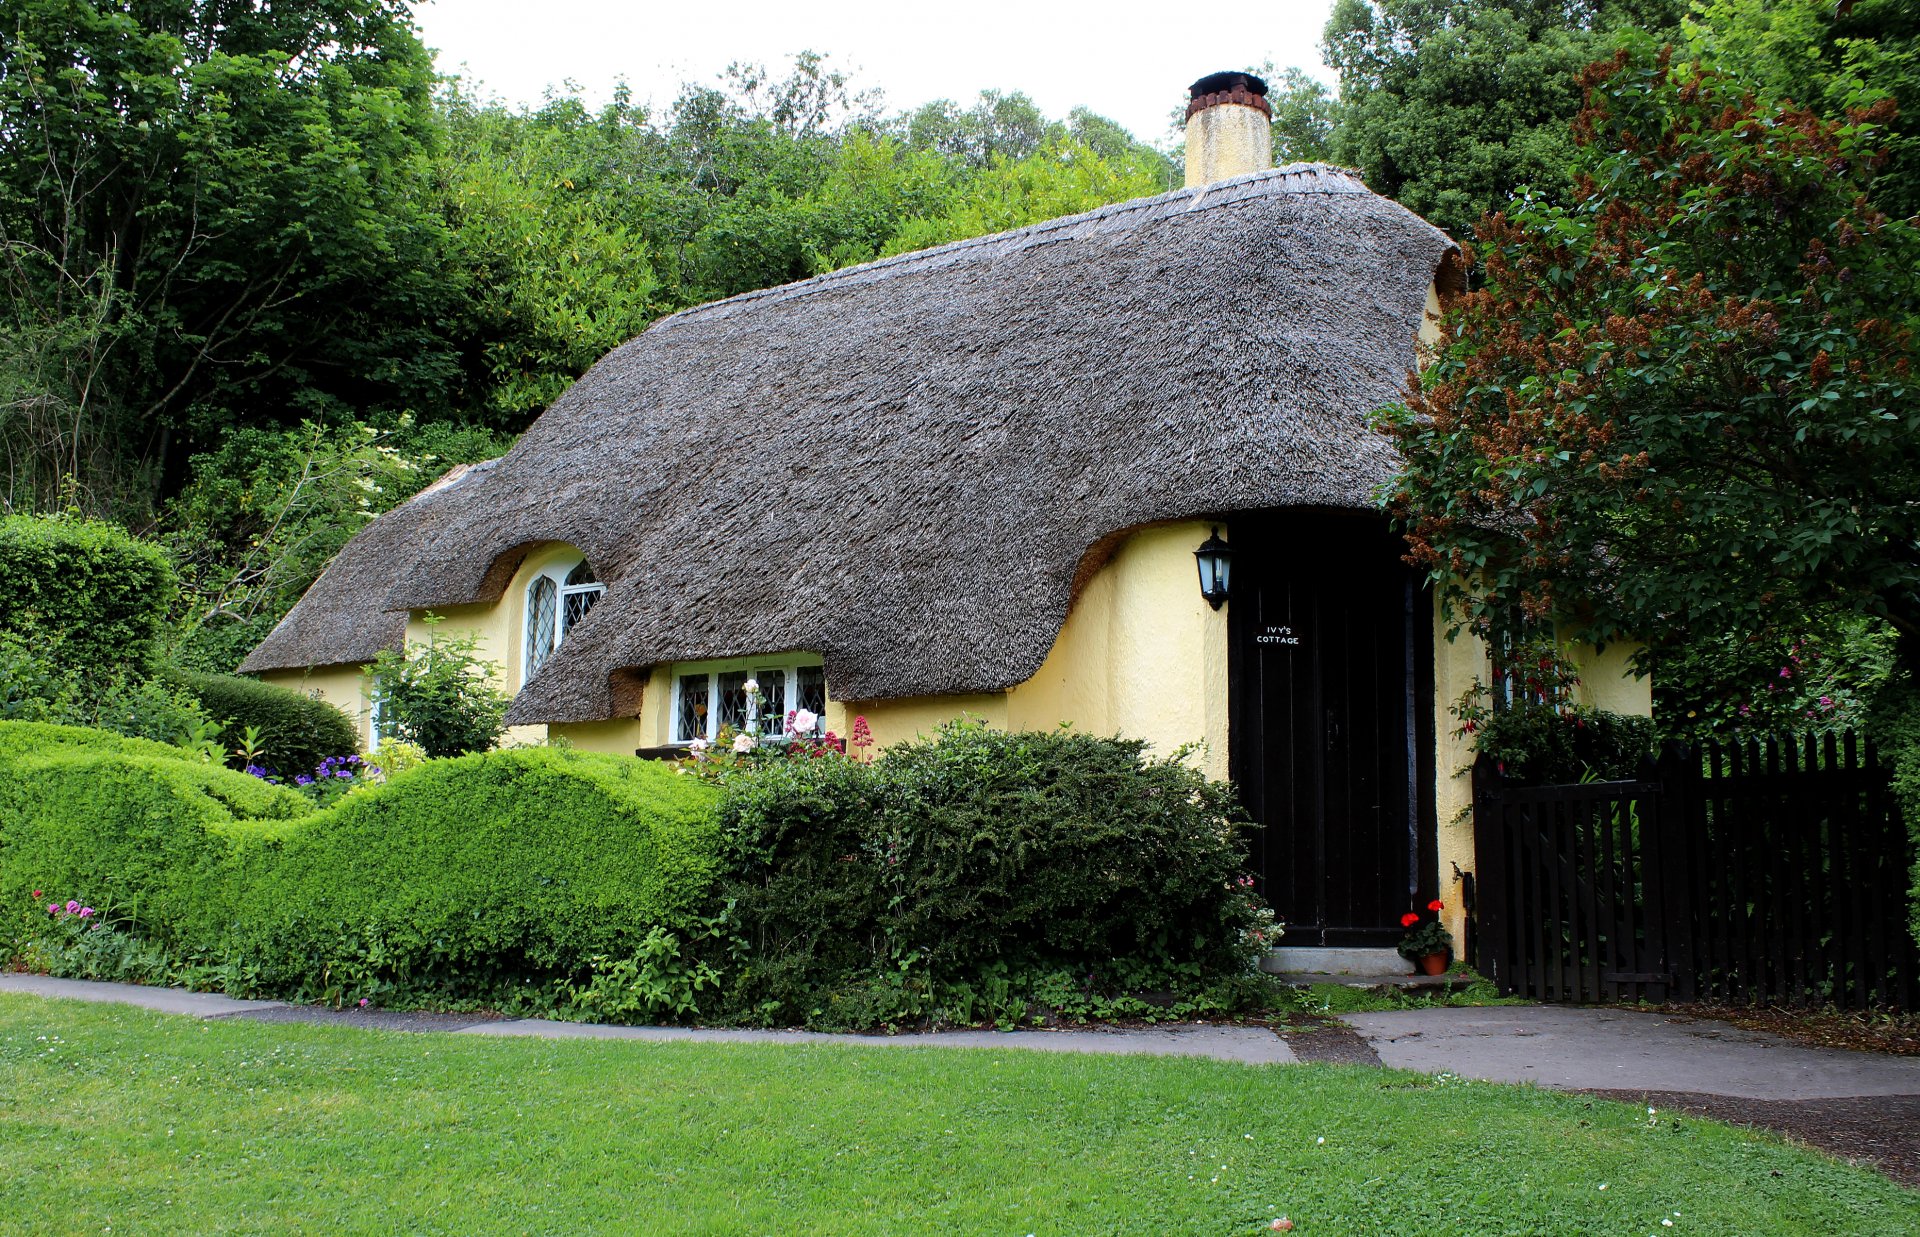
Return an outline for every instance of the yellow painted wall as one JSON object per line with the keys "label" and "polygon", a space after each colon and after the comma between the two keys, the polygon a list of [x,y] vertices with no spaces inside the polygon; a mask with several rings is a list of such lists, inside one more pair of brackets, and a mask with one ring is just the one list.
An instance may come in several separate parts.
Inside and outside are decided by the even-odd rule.
{"label": "yellow painted wall", "polygon": [[1443,916],[1458,948],[1464,944],[1465,914],[1455,864],[1462,873],[1475,871],[1475,850],[1471,811],[1472,800],[1470,770],[1474,755],[1469,738],[1457,733],[1460,723],[1449,710],[1478,682],[1485,683],[1492,674],[1486,643],[1464,630],[1450,641],[1447,637],[1447,621],[1435,597],[1434,712],[1437,845],[1437,867],[1432,884],[1447,907]]}
{"label": "yellow painted wall", "polygon": [[1223,779],[1227,774],[1228,720],[1227,609],[1213,610],[1200,595],[1194,551],[1213,531],[1206,522],[1186,521],[1147,528],[1132,534],[1085,586],[1039,672],[1006,694],[1006,725],[1018,729],[1047,729],[1069,720],[1082,732],[1143,739],[1161,756],[1189,744],[1203,745],[1195,763],[1210,776]]}

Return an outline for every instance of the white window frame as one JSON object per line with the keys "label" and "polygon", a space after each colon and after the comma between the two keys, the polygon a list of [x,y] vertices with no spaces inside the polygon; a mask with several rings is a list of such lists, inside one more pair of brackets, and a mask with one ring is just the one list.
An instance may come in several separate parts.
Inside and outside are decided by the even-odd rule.
{"label": "white window frame", "polygon": [[[590,594],[598,598],[605,593],[606,585],[601,581],[571,585],[566,583],[567,577],[587,561],[582,554],[554,561],[529,578],[521,595],[523,621],[521,663],[522,681],[529,680],[560,648],[568,632],[565,617],[569,598]],[[533,624],[534,611],[533,594],[542,579],[551,581],[556,592],[552,620],[552,641],[546,656],[538,667],[532,664],[531,659],[535,646]]]}
{"label": "white window frame", "polygon": [[[777,720],[783,733],[771,734],[764,731],[767,718],[762,720],[762,742],[785,743],[792,737],[784,732],[785,713],[797,707],[801,669],[823,669],[823,659],[817,655],[782,654],[766,657],[750,657],[701,662],[675,663],[670,667],[672,687],[667,724],[668,745],[683,745],[699,737],[713,742],[719,730],[721,676],[745,670],[756,682],[763,681],[765,676],[777,673],[784,676],[783,700],[788,703]],[[697,735],[681,733],[684,679],[697,675],[706,676],[707,705],[704,733]],[[822,706],[816,726],[816,734],[824,733],[826,692],[822,682]]]}

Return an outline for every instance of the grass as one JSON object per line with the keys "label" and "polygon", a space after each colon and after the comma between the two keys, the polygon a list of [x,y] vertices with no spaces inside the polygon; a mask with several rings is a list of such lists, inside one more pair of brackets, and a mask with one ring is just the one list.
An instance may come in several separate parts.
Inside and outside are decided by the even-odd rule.
{"label": "grass", "polygon": [[1356,1068],[1241,1066],[1198,1060],[959,1050],[508,1040],[184,1018],[4,994],[0,1019],[0,1229],[40,1233],[583,1233],[1256,1233],[1285,1213],[1301,1233],[1920,1232],[1920,1200],[1881,1178],[1755,1133],[1547,1092]]}

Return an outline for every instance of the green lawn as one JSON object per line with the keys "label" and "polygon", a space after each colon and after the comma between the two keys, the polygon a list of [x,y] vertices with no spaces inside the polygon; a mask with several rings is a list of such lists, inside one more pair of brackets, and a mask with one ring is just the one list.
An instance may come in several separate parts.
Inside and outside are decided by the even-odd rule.
{"label": "green lawn", "polygon": [[1920,1231],[1920,1195],[1764,1135],[1544,1092],[1351,1068],[1237,1066],[1206,1061],[1072,1056],[1024,1052],[509,1040],[185,1019],[129,1009],[0,995],[0,1231],[38,1234],[288,1232],[1222,1234],[1259,1232],[1284,1212],[1302,1233],[1887,1233]]}

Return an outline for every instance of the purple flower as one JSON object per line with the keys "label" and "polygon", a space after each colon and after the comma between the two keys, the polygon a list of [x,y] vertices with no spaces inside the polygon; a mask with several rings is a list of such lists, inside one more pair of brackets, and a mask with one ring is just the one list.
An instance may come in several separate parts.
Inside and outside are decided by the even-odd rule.
{"label": "purple flower", "polygon": [[80,910],[81,904],[74,900],[69,900],[66,904],[65,908],[68,913],[76,913]]}
{"label": "purple flower", "polygon": [[94,908],[82,906],[78,912],[79,917],[84,919],[91,916],[95,913]]}
{"label": "purple flower", "polygon": [[295,780],[295,785],[300,786],[304,786],[311,785],[314,779],[305,775],[298,775]]}
{"label": "purple flower", "polygon": [[47,907],[48,913],[52,915],[58,915],[61,909],[57,903],[49,903]]}
{"label": "purple flower", "polygon": [[369,999],[364,997],[359,1000],[358,1005],[361,1009],[367,1007],[369,1003]]}

